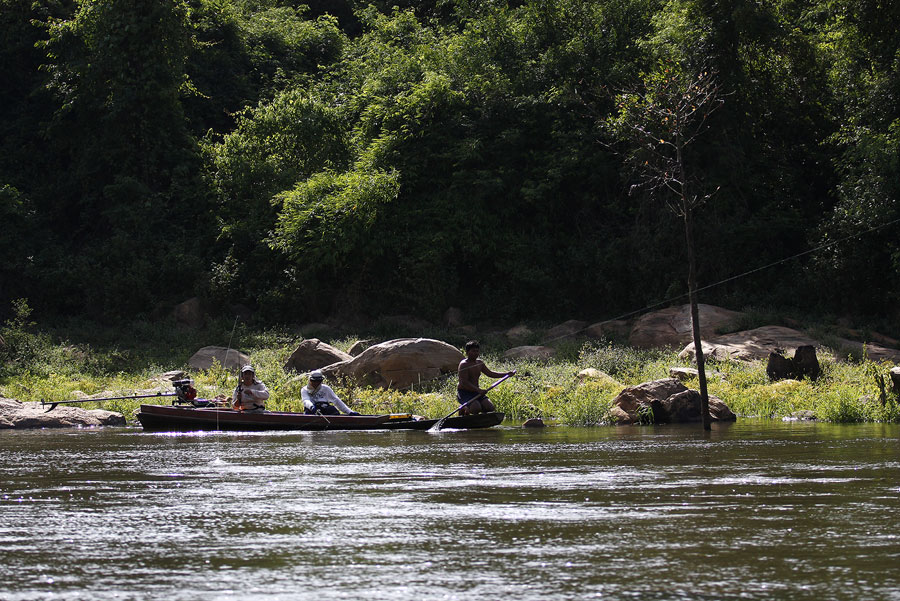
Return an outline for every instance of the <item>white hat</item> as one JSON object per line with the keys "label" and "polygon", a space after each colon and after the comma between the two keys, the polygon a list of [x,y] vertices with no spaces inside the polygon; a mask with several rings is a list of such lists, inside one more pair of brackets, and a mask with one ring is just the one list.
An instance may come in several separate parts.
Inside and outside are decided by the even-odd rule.
{"label": "white hat", "polygon": [[310,373],[309,379],[319,381],[324,380],[324,376],[322,372],[319,370],[315,370]]}
{"label": "white hat", "polygon": [[249,364],[244,366],[243,366],[241,370],[241,373],[247,372],[251,372],[255,373],[255,371],[251,364],[250,366]]}

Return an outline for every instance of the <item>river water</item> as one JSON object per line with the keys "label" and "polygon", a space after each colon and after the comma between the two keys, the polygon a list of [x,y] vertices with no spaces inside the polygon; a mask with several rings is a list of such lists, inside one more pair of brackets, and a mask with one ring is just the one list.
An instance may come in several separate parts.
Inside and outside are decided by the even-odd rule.
{"label": "river water", "polygon": [[843,425],[741,421],[703,433],[699,426],[525,429],[509,426],[469,432],[329,432],[149,434],[134,428],[0,432],[0,599],[6,601],[53,599],[185,600],[454,599],[464,600],[661,599],[900,599],[900,427],[893,425]]}

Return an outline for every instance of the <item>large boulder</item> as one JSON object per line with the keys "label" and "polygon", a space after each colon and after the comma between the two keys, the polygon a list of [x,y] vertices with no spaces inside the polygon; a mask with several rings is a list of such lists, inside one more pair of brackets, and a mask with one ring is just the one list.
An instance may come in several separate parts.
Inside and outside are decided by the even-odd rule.
{"label": "large boulder", "polygon": [[[675,378],[647,382],[624,389],[614,400],[609,414],[617,424],[632,424],[642,422],[642,416],[652,416],[654,423],[681,423],[701,421],[700,406],[700,393],[686,387]],[[734,421],[736,417],[723,401],[714,396],[709,396],[709,413],[711,421]]]}
{"label": "large boulder", "polygon": [[569,320],[565,322],[549,329],[546,333],[544,343],[545,345],[556,344],[569,341],[580,335],[584,335],[584,331],[588,324],[586,322],[578,320]]}
{"label": "large boulder", "polygon": [[[748,361],[767,359],[770,353],[790,350],[794,351],[801,346],[813,346],[818,344],[816,340],[797,330],[781,326],[765,326],[760,328],[719,336],[715,336],[702,342],[704,356],[717,360],[734,359]],[[679,355],[680,358],[695,360],[695,350],[693,342],[685,346]]]}
{"label": "large boulder", "polygon": [[350,360],[353,356],[315,338],[311,338],[301,342],[284,363],[283,367],[284,371],[294,371],[303,372],[316,369],[339,362]]}
{"label": "large boulder", "polygon": [[49,412],[45,406],[35,402],[23,403],[19,400],[0,397],[0,429],[28,429],[80,427],[115,426],[124,426],[127,422],[122,414],[101,409],[86,410],[81,408],[61,405]]}
{"label": "large boulder", "polygon": [[894,348],[890,348],[871,342],[862,342],[840,338],[836,338],[839,347],[835,351],[842,356],[851,355],[856,359],[860,359],[864,356],[875,362],[890,361],[895,363],[900,362],[900,350]]}
{"label": "large boulder", "polygon": [[[799,348],[807,346],[817,347],[822,346],[820,342],[801,331],[783,326],[765,326],[759,328],[706,338],[702,342],[704,356],[717,360],[726,360],[731,359],[748,361],[768,359],[770,353],[796,352]],[[873,343],[866,343],[835,337],[833,341],[838,346],[834,350],[841,356],[851,355],[860,359],[864,354],[874,361],[900,361],[900,350],[886,347]],[[695,360],[694,346],[692,342],[684,347],[678,357]]]}
{"label": "large boulder", "polygon": [[505,333],[506,337],[513,342],[521,342],[533,336],[534,333],[527,325],[521,324],[508,329]]}
{"label": "large boulder", "polygon": [[459,349],[447,343],[438,340],[423,338],[402,338],[379,343],[368,348],[357,356],[347,360],[324,367],[322,371],[329,377],[342,377],[351,379],[361,384],[385,388],[404,389],[439,377],[444,374],[456,372],[463,356]]}
{"label": "large boulder", "polygon": [[609,320],[595,323],[587,327],[584,332],[589,338],[598,339],[627,340],[630,333],[630,326],[626,320]]}
{"label": "large boulder", "polygon": [[206,318],[206,314],[203,302],[199,297],[193,297],[175,306],[173,312],[176,322],[181,325],[191,328],[200,328],[205,324]]}
{"label": "large boulder", "polygon": [[548,361],[556,355],[556,349],[546,346],[519,346],[507,350],[502,355],[504,359],[524,359],[529,360]]}
{"label": "large boulder", "polygon": [[[630,345],[641,348],[680,347],[693,339],[690,304],[672,307],[644,315],[634,323],[629,339]],[[717,330],[735,323],[744,314],[711,305],[702,304],[698,305],[701,338],[709,338],[714,336]]]}
{"label": "large boulder", "polygon": [[229,349],[225,347],[213,346],[208,346],[200,349],[189,359],[188,366],[192,369],[200,371],[210,370],[216,360],[225,370],[236,372],[244,365],[250,364],[250,359],[249,355],[235,349]]}
{"label": "large boulder", "polygon": [[794,370],[794,374],[797,379],[801,379],[806,378],[810,380],[815,380],[819,377],[821,370],[816,353],[814,345],[804,345],[797,348],[793,360]]}
{"label": "large boulder", "polygon": [[465,323],[462,310],[456,307],[450,307],[444,312],[443,319],[443,325],[453,328],[462,327]]}
{"label": "large boulder", "polygon": [[900,367],[893,367],[890,371],[890,377],[892,382],[893,390],[895,394],[900,395]]}
{"label": "large boulder", "polygon": [[766,369],[767,376],[771,380],[776,380],[793,379],[794,369],[793,361],[789,358],[785,357],[778,352],[773,351],[769,354]]}
{"label": "large boulder", "polygon": [[371,339],[362,339],[354,342],[348,350],[348,354],[352,357],[357,356],[376,342]]}

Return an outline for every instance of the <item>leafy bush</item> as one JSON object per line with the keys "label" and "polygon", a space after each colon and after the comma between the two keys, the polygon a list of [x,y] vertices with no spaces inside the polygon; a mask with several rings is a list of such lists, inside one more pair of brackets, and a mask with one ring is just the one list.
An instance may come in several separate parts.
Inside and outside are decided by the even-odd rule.
{"label": "leafy bush", "polygon": [[51,342],[48,336],[31,331],[36,323],[29,320],[32,311],[28,304],[27,299],[17,299],[12,304],[12,311],[13,315],[0,329],[0,375],[7,376],[21,370],[27,370],[39,364],[45,360],[45,356],[51,347]]}

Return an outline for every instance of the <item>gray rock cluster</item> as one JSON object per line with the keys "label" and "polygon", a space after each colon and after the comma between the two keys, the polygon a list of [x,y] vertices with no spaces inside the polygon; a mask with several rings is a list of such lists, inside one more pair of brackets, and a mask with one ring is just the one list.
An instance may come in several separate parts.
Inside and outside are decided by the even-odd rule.
{"label": "gray rock cluster", "polygon": [[[676,379],[672,378],[652,381],[626,388],[614,399],[610,414],[612,421],[618,424],[653,423],[680,423],[701,421],[700,404],[701,399],[698,391],[689,389]],[[736,416],[720,398],[709,396],[709,413],[711,421],[736,421]]]}
{"label": "gray rock cluster", "polygon": [[87,410],[76,407],[60,406],[49,412],[39,403],[24,403],[18,400],[0,397],[0,429],[68,428],[73,427],[120,426],[126,425],[126,420],[120,413],[99,409]]}

